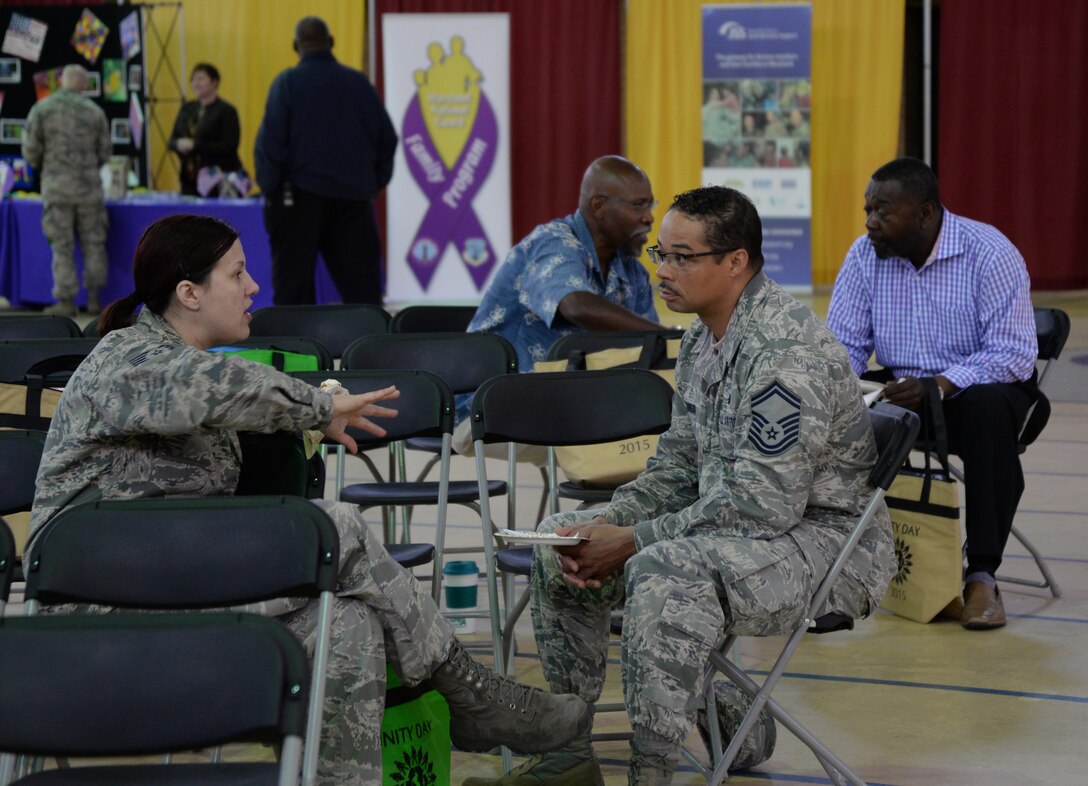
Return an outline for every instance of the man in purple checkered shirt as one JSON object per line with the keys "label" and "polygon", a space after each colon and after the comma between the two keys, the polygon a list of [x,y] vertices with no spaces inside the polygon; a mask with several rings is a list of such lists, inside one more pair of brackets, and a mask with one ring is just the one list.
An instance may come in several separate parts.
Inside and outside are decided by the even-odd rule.
{"label": "man in purple checkered shirt", "polygon": [[1041,396],[1034,382],[1037,345],[1028,274],[1023,258],[1009,240],[994,227],[953,214],[941,205],[937,181],[928,164],[913,158],[898,158],[875,171],[865,193],[866,233],[852,244],[837,278],[830,303],[827,325],[847,348],[855,373],[864,374],[874,349],[880,370],[866,376],[889,382],[884,394],[889,403],[921,410],[924,394],[921,378],[934,378],[940,391],[951,451],[962,457],[966,479],[967,568],[961,621],[969,630],[1002,627],[1007,620],[995,577],[1024,485],[1017,446],[1018,436],[1032,403]]}

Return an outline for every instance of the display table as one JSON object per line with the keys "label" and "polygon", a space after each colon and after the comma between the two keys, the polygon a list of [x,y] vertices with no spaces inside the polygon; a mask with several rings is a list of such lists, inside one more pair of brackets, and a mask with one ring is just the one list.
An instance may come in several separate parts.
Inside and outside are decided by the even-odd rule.
{"label": "display table", "polygon": [[[110,225],[107,245],[109,264],[108,280],[101,294],[103,305],[133,292],[132,265],[135,248],[145,229],[153,222],[168,215],[190,213],[214,216],[223,220],[238,230],[246,257],[247,269],[261,288],[254,299],[256,308],[272,305],[271,260],[268,237],[263,222],[260,200],[215,200],[165,199],[157,196],[106,202]],[[42,204],[38,199],[7,199],[0,202],[0,292],[16,306],[52,303],[51,251],[41,229]],[[318,302],[337,302],[340,296],[319,257],[316,285]],[[82,257],[77,244],[76,264],[82,282]],[[82,289],[76,303],[85,304],[85,294]]]}

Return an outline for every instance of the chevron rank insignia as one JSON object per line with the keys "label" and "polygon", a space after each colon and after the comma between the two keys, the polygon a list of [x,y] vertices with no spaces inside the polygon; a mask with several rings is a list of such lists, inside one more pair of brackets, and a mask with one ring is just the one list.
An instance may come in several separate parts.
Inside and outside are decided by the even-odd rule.
{"label": "chevron rank insignia", "polygon": [[798,442],[799,435],[801,399],[776,380],[752,397],[752,421],[748,435],[749,440],[761,454],[771,456],[780,455]]}

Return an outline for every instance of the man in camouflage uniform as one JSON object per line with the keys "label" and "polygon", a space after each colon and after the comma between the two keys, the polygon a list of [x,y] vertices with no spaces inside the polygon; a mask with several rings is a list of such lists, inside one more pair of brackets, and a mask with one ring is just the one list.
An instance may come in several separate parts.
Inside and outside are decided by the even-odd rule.
{"label": "man in camouflage uniform", "polygon": [[[235,430],[268,432],[328,428],[336,411],[330,394],[262,365],[187,345],[171,323],[145,306],[134,326],[109,332],[70,378],[52,420],[37,479],[27,553],[33,554],[35,536],[60,510],[101,500],[157,497],[233,496],[240,474],[240,448]],[[320,786],[370,786],[381,783],[381,726],[387,659],[408,686],[426,679],[445,696],[451,709],[451,739],[463,750],[485,751],[501,743],[526,753],[563,743],[590,723],[590,710],[579,697],[554,695],[496,676],[466,653],[431,598],[410,573],[397,564],[367,526],[358,508],[348,503],[313,500],[331,517],[340,537],[340,569],[333,618],[318,774]],[[280,615],[312,653],[318,612],[316,600],[288,599],[264,603],[247,610]]]}
{"label": "man in camouflage uniform", "polygon": [[[539,529],[589,538],[576,546],[535,548],[531,587],[534,628],[544,671],[554,692],[573,691],[591,703],[599,698],[605,673],[611,607],[625,597],[622,667],[625,702],[635,733],[629,783],[668,785],[701,698],[702,676],[709,652],[729,634],[766,636],[791,632],[804,617],[813,591],[830,566],[872,490],[866,477],[878,454],[860,394],[845,351],[810,310],[762,274],[761,225],[753,204],[737,190],[709,186],[680,195],[664,218],[657,247],[650,248],[668,308],[699,315],[683,339],[677,365],[672,424],[641,476],[618,490],[601,512],[564,513],[545,520]],[[875,608],[896,566],[886,509],[874,519],[840,577],[825,609],[860,618]],[[603,784],[587,732],[565,748],[534,758],[499,782],[503,786]],[[497,783],[471,778],[464,786]]]}
{"label": "man in camouflage uniform", "polygon": [[108,222],[99,172],[110,156],[110,132],[104,111],[82,93],[87,83],[87,73],[80,65],[68,65],[62,72],[60,89],[34,105],[29,113],[21,154],[40,173],[43,207],[42,228],[52,250],[53,295],[57,303],[45,309],[46,313],[75,316],[76,310],[74,302],[79,289],[74,258],[74,234],[78,230],[84,261],[84,285],[88,292],[87,311],[93,314],[100,310],[100,290],[106,282],[108,267],[106,248]]}

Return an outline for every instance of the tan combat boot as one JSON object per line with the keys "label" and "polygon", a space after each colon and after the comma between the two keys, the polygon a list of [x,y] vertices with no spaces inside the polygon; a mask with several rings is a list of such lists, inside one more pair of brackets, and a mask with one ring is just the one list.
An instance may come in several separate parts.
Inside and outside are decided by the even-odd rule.
{"label": "tan combat boot", "polygon": [[669,768],[667,762],[663,759],[636,753],[632,758],[629,765],[628,780],[628,786],[671,786],[673,778],[674,769]]}
{"label": "tan combat boot", "polygon": [[635,737],[631,743],[631,755],[628,774],[628,786],[671,786],[673,774],[679,764],[679,746],[640,741],[640,727],[635,727]]}
{"label": "tan combat boot", "polygon": [[451,714],[450,730],[452,742],[463,751],[484,752],[502,744],[517,753],[532,754],[558,749],[587,731],[592,721],[592,708],[574,694],[552,694],[501,676],[472,658],[455,638],[448,658],[429,678],[430,684],[446,698]]}
{"label": "tan combat boot", "polygon": [[91,316],[97,316],[102,311],[101,304],[100,293],[96,290],[92,291],[89,291],[87,300],[86,313]]}
{"label": "tan combat boot", "polygon": [[43,314],[50,315],[55,315],[71,317],[76,316],[77,311],[73,299],[61,299],[54,304],[43,309]]}

